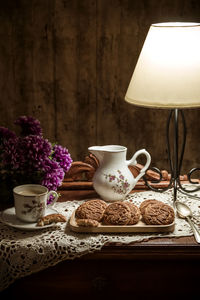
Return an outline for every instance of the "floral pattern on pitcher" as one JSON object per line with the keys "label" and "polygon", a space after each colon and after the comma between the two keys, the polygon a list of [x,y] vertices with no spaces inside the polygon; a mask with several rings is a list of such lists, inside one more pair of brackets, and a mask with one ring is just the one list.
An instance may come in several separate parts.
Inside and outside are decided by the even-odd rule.
{"label": "floral pattern on pitcher", "polygon": [[110,182],[116,183],[112,186],[113,191],[119,194],[126,194],[128,189],[129,189],[130,185],[127,180],[121,172],[120,170],[117,170],[118,174],[117,176],[112,174],[104,174],[105,178]]}

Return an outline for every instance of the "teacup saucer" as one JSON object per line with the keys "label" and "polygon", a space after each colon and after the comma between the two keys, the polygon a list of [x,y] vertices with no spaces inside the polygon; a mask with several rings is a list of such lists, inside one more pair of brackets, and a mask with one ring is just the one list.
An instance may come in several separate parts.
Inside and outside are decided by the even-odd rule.
{"label": "teacup saucer", "polygon": [[[37,223],[27,223],[20,220],[16,217],[15,211],[15,207],[12,207],[5,210],[1,213],[0,220],[5,224],[12,227],[23,230],[37,230],[46,228],[51,227],[56,225],[54,223],[47,225],[41,226],[37,226]],[[46,210],[46,214],[45,215],[53,214],[54,213],[58,213],[55,209],[51,208],[47,208]]]}

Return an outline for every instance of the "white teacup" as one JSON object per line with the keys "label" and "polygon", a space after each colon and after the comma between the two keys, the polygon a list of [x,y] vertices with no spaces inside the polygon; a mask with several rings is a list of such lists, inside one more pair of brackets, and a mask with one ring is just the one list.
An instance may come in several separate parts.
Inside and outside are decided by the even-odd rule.
{"label": "white teacup", "polygon": [[[37,222],[37,220],[41,217],[45,215],[46,208],[48,207],[52,207],[57,200],[58,198],[58,194],[54,191],[48,191],[48,189],[44,186],[36,184],[24,184],[26,185],[21,185],[16,187],[13,189],[14,201],[16,216],[21,220],[25,222]],[[48,198],[49,200],[50,195],[54,195],[54,199],[51,204],[47,204]]]}

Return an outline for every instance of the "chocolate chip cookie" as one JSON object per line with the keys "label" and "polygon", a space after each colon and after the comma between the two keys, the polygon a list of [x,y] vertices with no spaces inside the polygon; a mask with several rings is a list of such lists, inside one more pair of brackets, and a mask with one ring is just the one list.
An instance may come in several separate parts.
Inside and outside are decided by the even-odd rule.
{"label": "chocolate chip cookie", "polygon": [[102,220],[104,212],[107,206],[106,202],[100,199],[93,199],[83,203],[76,209],[75,213],[75,217],[81,219],[90,219],[95,220],[99,222]]}
{"label": "chocolate chip cookie", "polygon": [[129,221],[128,224],[128,225],[132,225],[137,224],[140,219],[141,215],[140,210],[137,206],[130,202],[126,201],[125,204],[129,206],[131,212],[131,216]]}
{"label": "chocolate chip cookie", "polygon": [[147,205],[143,214],[143,219],[146,224],[151,225],[166,225],[171,224],[174,220],[175,216],[173,208],[166,204],[162,203],[163,204],[157,203],[149,203],[149,205]]}
{"label": "chocolate chip cookie", "polygon": [[127,204],[124,202],[118,201],[110,204],[106,207],[103,217],[103,224],[110,225],[126,225],[129,223],[131,216],[131,210]]}

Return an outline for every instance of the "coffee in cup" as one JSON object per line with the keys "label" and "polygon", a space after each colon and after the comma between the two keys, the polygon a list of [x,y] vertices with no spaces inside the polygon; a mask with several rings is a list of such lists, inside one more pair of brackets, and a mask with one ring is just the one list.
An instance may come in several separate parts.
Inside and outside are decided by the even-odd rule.
{"label": "coffee in cup", "polygon": [[[45,215],[46,210],[48,207],[52,207],[57,200],[58,198],[58,194],[54,191],[48,191],[48,189],[44,186],[36,184],[24,184],[26,185],[21,185],[16,187],[13,189],[14,201],[16,216],[21,220],[25,222],[37,222],[37,220],[41,217]],[[51,194],[54,198],[53,201],[49,204],[47,204],[47,203]]]}

